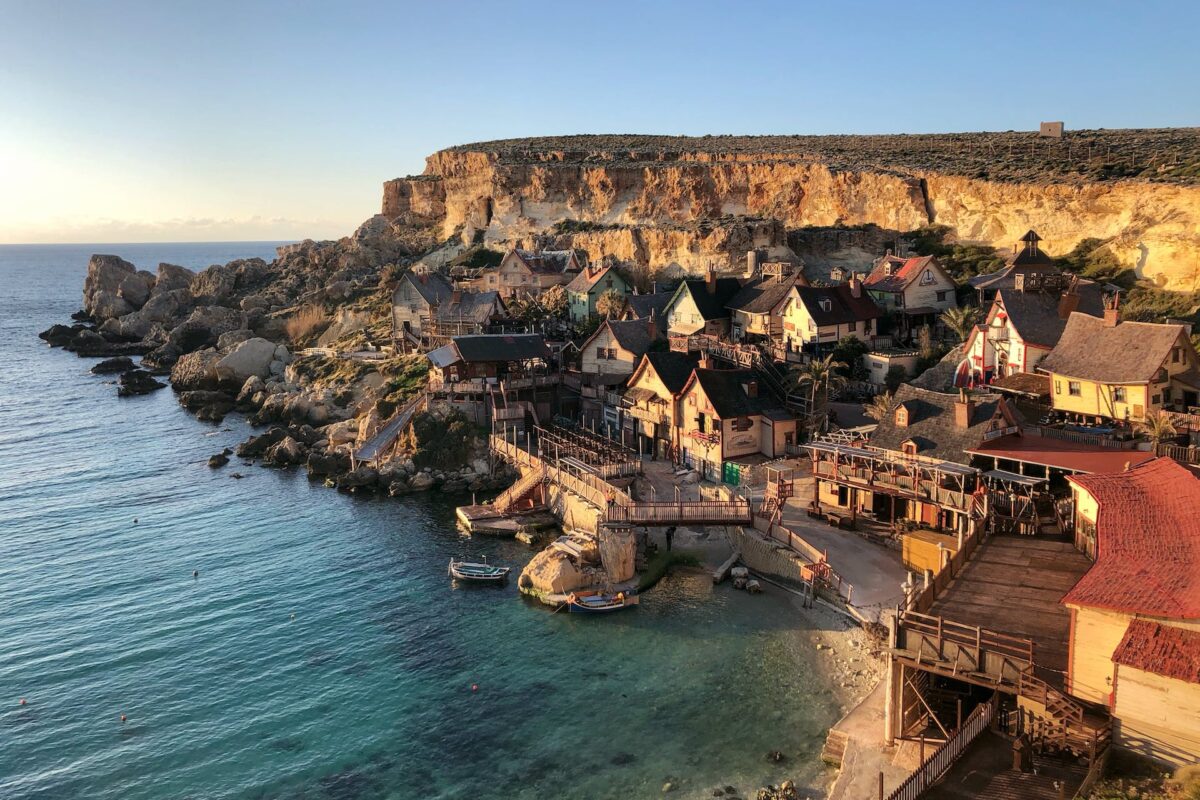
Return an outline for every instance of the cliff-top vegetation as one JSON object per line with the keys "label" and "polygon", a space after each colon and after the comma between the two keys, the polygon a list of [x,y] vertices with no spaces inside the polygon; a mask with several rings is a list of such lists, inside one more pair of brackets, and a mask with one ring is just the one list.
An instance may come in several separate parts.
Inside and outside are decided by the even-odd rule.
{"label": "cliff-top vegetation", "polygon": [[487,152],[508,163],[637,164],[689,161],[714,161],[805,162],[822,163],[836,170],[869,170],[910,175],[936,173],[999,181],[1028,182],[1084,182],[1131,179],[1192,185],[1200,183],[1200,128],[1172,128],[1164,129],[1108,129],[1067,131],[1062,139],[1044,138],[1031,131],[885,135],[767,136],[717,136],[589,135],[521,138],[465,144],[447,149],[451,152]]}

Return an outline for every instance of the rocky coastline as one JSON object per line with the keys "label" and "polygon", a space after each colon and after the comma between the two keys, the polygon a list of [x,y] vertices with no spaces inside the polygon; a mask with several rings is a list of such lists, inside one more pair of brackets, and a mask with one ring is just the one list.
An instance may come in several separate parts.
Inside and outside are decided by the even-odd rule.
{"label": "rocky coastline", "polygon": [[[421,356],[356,360],[339,355],[387,332],[387,287],[380,275],[394,273],[435,243],[420,231],[375,216],[351,236],[332,242],[307,241],[278,248],[275,260],[242,259],[196,271],[163,262],[153,274],[114,255],[94,255],[89,261],[81,308],[69,323],[53,325],[38,336],[49,344],[98,361],[90,371],[115,379],[119,398],[147,394],[171,386],[181,406],[201,421],[218,424],[229,414],[241,414],[259,431],[232,451],[213,454],[208,466],[220,470],[235,456],[244,462],[285,469],[304,468],[311,478],[350,493],[397,495],[434,489],[450,492],[485,492],[505,487],[515,478],[507,466],[490,464],[481,436],[450,414],[432,411],[427,438],[436,439],[447,430],[459,431],[453,447],[413,436],[409,451],[378,467],[352,464],[351,455],[404,401],[422,389],[426,366]],[[293,321],[303,316],[314,322],[298,326]]]}

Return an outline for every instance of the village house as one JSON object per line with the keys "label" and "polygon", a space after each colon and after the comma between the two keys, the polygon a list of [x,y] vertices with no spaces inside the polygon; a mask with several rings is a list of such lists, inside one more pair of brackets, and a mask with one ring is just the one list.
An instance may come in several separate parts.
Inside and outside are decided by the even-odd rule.
{"label": "village house", "polygon": [[597,302],[601,296],[608,292],[612,291],[624,297],[630,293],[631,288],[625,279],[611,266],[590,266],[585,268],[566,285],[568,300],[568,313],[572,323],[581,324],[599,315],[597,308]]}
{"label": "village house", "polygon": [[861,282],[853,277],[849,283],[829,287],[793,286],[785,298],[777,307],[785,345],[788,350],[796,351],[807,348],[820,350],[824,344],[831,348],[844,337],[849,336],[871,344],[876,340],[878,318],[882,317],[882,311],[864,290]]}
{"label": "village house", "polygon": [[718,278],[711,268],[704,280],[685,280],[678,286],[666,308],[665,315],[670,336],[687,336],[697,334],[706,334],[726,338],[730,331],[730,313],[728,303],[741,288],[741,280],[732,277]]}
{"label": "village house", "polygon": [[542,336],[535,334],[488,334],[453,337],[449,343],[426,354],[431,366],[427,381],[431,401],[466,414],[471,420],[480,425],[501,424],[518,427],[527,426],[549,418],[553,411],[559,374],[550,371],[551,353]]}
{"label": "village house", "polygon": [[1115,744],[1176,766],[1200,761],[1200,516],[1200,482],[1191,471],[1170,459],[1159,458],[1125,471],[1072,477],[1075,544],[1095,562],[1061,601],[1071,612],[1067,691],[1078,699],[1107,708],[1113,716]]}
{"label": "village house", "polygon": [[666,291],[643,294],[631,294],[626,296],[626,308],[624,316],[627,319],[644,319],[650,316],[659,321],[666,319],[666,309],[675,292]]}
{"label": "village house", "polygon": [[975,384],[989,384],[995,379],[1022,373],[1031,373],[1057,344],[1072,313],[1077,312],[1100,318],[1104,312],[1104,289],[1096,283],[1056,273],[1042,276],[1016,274],[1013,287],[997,290],[985,321],[973,329],[964,346],[968,381]]}
{"label": "village house", "polygon": [[699,362],[697,355],[672,351],[645,353],[628,380],[624,396],[626,404],[623,417],[624,440],[640,452],[645,453],[656,459],[675,459],[678,454],[680,422],[678,397]]}
{"label": "village house", "polygon": [[1007,258],[1005,266],[1000,270],[968,279],[969,285],[977,291],[981,306],[989,304],[998,291],[1015,288],[1019,276],[1027,276],[1035,279],[1048,275],[1060,275],[1061,270],[1047,253],[1040,248],[1041,237],[1033,230],[1029,230],[1013,247],[1011,255]]}
{"label": "village house", "polygon": [[507,313],[498,292],[465,292],[452,286],[451,282],[438,272],[409,272],[400,277],[392,297],[392,317],[393,339],[419,345],[422,339],[431,335],[448,336],[483,333]]}
{"label": "village house", "polygon": [[504,299],[516,297],[534,297],[552,286],[569,284],[583,267],[575,250],[551,251],[531,251],[512,249],[506,253],[498,266],[482,270],[463,284],[463,288],[479,291],[498,291]]}
{"label": "village house", "polygon": [[776,268],[774,272],[762,275],[749,281],[732,297],[727,305],[731,315],[730,337],[734,342],[772,340],[779,340],[782,336],[784,323],[779,309],[786,301],[793,286],[807,284],[802,275],[792,272],[791,264],[773,263],[764,267]]}
{"label": "village house", "polygon": [[680,452],[683,463],[699,471],[707,479],[737,483],[740,467],[734,460],[745,463],[779,457],[785,455],[788,446],[795,443],[797,420],[760,386],[759,374],[751,370],[720,370],[697,367],[680,393]]}
{"label": "village house", "polygon": [[665,341],[653,319],[619,321],[606,319],[581,347],[580,358],[580,421],[586,427],[602,427],[612,435],[621,428],[621,411],[624,404],[619,394],[629,376],[645,354],[658,341]]}
{"label": "village house", "polygon": [[940,264],[935,256],[927,256],[903,258],[894,255],[889,251],[885,256],[876,261],[871,272],[862,281],[871,297],[885,313],[897,315],[901,335],[905,337],[911,331],[922,325],[936,325],[938,316],[944,311],[957,307],[956,284]]}
{"label": "village house", "polygon": [[1161,324],[1121,321],[1115,297],[1100,319],[1080,312],[1072,313],[1056,346],[1042,361],[1038,368],[1050,376],[1052,406],[1053,410],[1083,417],[1135,422],[1145,419],[1148,412],[1166,407],[1181,410],[1197,405],[1200,394],[1200,375],[1197,370],[1198,356],[1190,340],[1188,327],[1181,324]]}

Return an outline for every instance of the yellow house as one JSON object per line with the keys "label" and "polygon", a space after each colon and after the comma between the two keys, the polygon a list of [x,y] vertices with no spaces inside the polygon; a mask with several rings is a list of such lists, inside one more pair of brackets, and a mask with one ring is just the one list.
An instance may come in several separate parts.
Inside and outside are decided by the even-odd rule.
{"label": "yellow house", "polygon": [[1116,744],[1174,765],[1200,760],[1200,523],[1195,512],[1200,506],[1200,479],[1171,459],[1159,458],[1118,473],[1069,476],[1073,492],[1076,544],[1096,562],[1062,600],[1071,612],[1067,691],[1081,700],[1108,708],[1113,717]]}
{"label": "yellow house", "polygon": [[696,368],[680,394],[679,407],[680,432],[679,437],[682,460],[711,480],[722,480],[724,461],[760,454],[770,458],[785,456],[787,446],[795,442],[797,420],[768,396],[761,394],[758,375],[753,370],[722,370]]}
{"label": "yellow house", "polygon": [[844,337],[850,336],[870,343],[878,332],[876,323],[882,312],[857,279],[851,279],[850,283],[828,287],[794,286],[779,308],[784,341],[789,350],[798,350],[807,345],[834,345]]}
{"label": "yellow house", "polygon": [[1143,420],[1149,411],[1166,407],[1180,410],[1197,405],[1200,397],[1200,360],[1183,325],[1121,321],[1117,307],[1107,307],[1103,319],[1078,312],[1072,313],[1056,346],[1041,362],[1039,369],[1050,374],[1052,407],[1056,410],[1084,416],[1133,421]]}
{"label": "yellow house", "polygon": [[700,359],[694,354],[671,351],[647,352],[642,358],[628,381],[625,393],[624,426],[626,430],[624,440],[636,442],[638,451],[660,459],[674,459],[678,454],[679,407],[678,398]]}
{"label": "yellow house", "polygon": [[686,280],[681,283],[668,303],[664,315],[667,322],[669,334],[673,336],[686,336],[696,334],[707,334],[726,337],[730,330],[730,311],[726,306],[741,288],[741,281],[736,278],[718,278],[711,269],[704,280]]}

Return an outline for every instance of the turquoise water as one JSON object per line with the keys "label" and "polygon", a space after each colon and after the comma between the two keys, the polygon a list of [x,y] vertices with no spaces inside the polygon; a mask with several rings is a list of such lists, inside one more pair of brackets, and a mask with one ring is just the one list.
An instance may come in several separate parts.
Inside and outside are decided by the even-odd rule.
{"label": "turquoise water", "polygon": [[[245,438],[249,427],[232,416],[220,428],[195,421],[179,408],[170,391],[118,401],[111,381],[86,373],[92,361],[45,347],[35,334],[77,309],[88,253],[113,251],[151,270],[160,259],[195,267],[273,252],[273,244],[210,245],[4,246],[0,254],[0,798],[18,798],[624,798],[658,796],[669,777],[682,785],[672,796],[709,796],[713,786],[734,783],[745,792],[789,776],[803,786],[820,782],[817,752],[836,707],[806,639],[805,618],[781,596],[753,597],[711,584],[704,575],[668,577],[634,612],[597,619],[550,613],[507,588],[455,590],[444,575],[450,556],[481,555],[520,567],[531,553],[513,542],[462,539],[452,525],[455,499],[434,495],[363,501],[309,483],[306,476],[232,464],[221,471],[207,469],[206,457]],[[783,767],[767,764],[764,754],[778,748],[790,757]]]}

